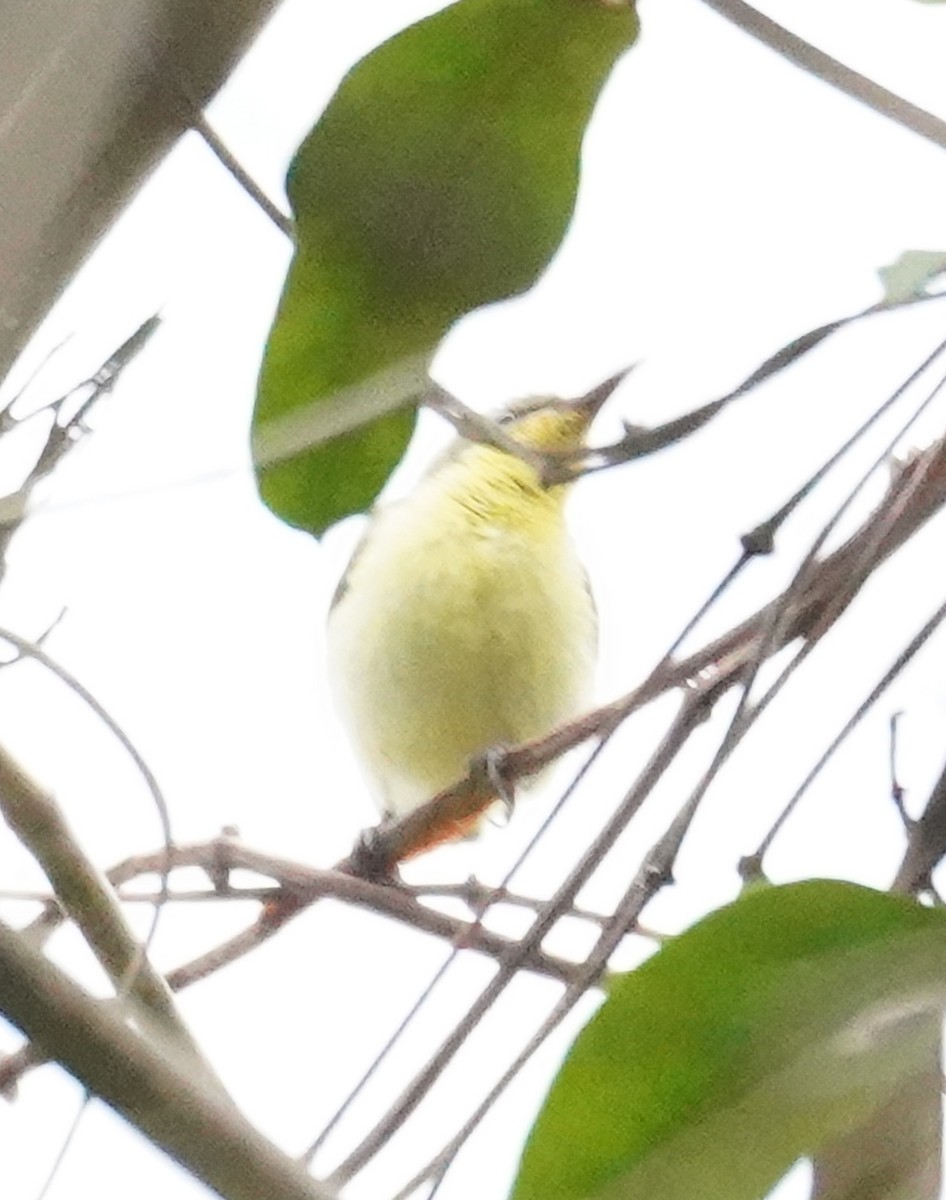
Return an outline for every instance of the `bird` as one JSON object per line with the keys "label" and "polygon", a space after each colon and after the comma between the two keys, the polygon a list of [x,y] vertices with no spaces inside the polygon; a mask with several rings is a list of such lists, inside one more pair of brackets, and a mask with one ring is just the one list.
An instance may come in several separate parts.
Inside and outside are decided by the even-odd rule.
{"label": "bird", "polygon": [[[463,778],[481,757],[544,735],[582,710],[590,700],[597,657],[597,614],[586,572],[566,523],[565,504],[572,483],[545,483],[541,473],[542,456],[581,449],[594,417],[625,374],[621,373],[578,398],[536,397],[514,403],[498,417],[502,431],[526,449],[522,456],[487,442],[459,436],[406,497],[377,508],[336,590],[327,626],[328,679],[335,705],[385,821],[402,817]],[[481,814],[436,831],[420,849],[477,833],[485,816]]]}

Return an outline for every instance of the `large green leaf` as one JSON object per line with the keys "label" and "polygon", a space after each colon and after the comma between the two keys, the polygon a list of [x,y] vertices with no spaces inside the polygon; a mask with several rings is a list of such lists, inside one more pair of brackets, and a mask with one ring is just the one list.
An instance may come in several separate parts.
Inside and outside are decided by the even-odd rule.
{"label": "large green leaf", "polygon": [[808,1155],[864,1121],[910,1080],[929,1070],[946,995],[946,914],[922,908],[909,900],[842,883],[814,882],[755,890],[670,943],[640,969],[619,979],[605,1004],[577,1040],[561,1070],[527,1143],[513,1200],[752,1200],[765,1194],[798,1158]]}
{"label": "large green leaf", "polygon": [[[281,518],[314,532],[370,504],[402,453],[413,427],[414,411],[405,407],[425,386],[427,364],[450,325],[465,312],[529,288],[560,244],[575,204],[581,139],[600,90],[617,56],[633,41],[638,28],[632,0],[462,0],[385,42],[350,71],[290,166],[287,187],[296,222],[296,249],[262,365],[254,424],[254,453],[262,497]],[[373,422],[337,435],[338,428],[363,420],[363,407],[372,411]],[[288,458],[286,429],[305,431],[295,444]]]}

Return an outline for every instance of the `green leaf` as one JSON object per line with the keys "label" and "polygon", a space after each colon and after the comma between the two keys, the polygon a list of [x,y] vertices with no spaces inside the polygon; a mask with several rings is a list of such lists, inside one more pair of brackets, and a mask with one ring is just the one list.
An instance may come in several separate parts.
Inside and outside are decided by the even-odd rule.
{"label": "green leaf", "polygon": [[[638,25],[631,0],[462,0],[385,42],[350,71],[290,166],[287,187],[296,222],[296,249],[262,365],[254,424],[254,455],[262,497],[282,519],[317,533],[344,515],[368,507],[402,453],[413,427],[414,413],[404,406],[424,391],[428,363],[453,321],[478,306],[521,292],[532,285],[561,242],[574,208],[582,136],[602,86],[619,54],[634,41]],[[333,436],[347,422],[338,410],[352,402],[352,390],[366,389],[374,423]],[[286,459],[284,425],[306,412],[307,449]]]}
{"label": "green leaf", "polygon": [[884,305],[889,306],[905,303],[929,294],[929,285],[946,271],[946,251],[929,251],[909,250],[902,253],[895,262],[878,270],[884,289]]}
{"label": "green leaf", "polygon": [[525,1149],[512,1200],[693,1200],[751,1200],[765,1195],[794,1162],[863,1121],[903,1085],[928,1069],[946,996],[946,915],[903,899],[843,883],[811,882],[778,888],[757,888],[671,942],[638,970],[619,979],[605,1004],[578,1038],[555,1081]]}

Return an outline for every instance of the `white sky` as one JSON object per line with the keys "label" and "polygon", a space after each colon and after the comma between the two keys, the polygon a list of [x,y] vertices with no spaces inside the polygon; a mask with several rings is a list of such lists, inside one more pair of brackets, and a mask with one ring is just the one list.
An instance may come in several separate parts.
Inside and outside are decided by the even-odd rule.
{"label": "white sky", "polygon": [[[290,248],[193,135],[167,158],[51,315],[9,382],[13,388],[65,334],[75,335],[42,372],[33,395],[48,398],[87,375],[157,306],[166,322],[98,415],[96,432],[45,489],[39,513],[16,539],[0,600],[0,624],[34,637],[67,605],[48,647],[118,717],[163,783],[178,841],[203,840],[233,822],[248,844],[327,866],[344,854],[374,811],[327,702],[322,669],[324,612],[359,523],[330,532],[321,545],[280,525],[257,502],[245,450],[256,372]],[[529,296],[469,317],[450,335],[436,363],[437,378],[467,401],[485,407],[533,391],[575,393],[634,360],[643,362],[600,424],[603,440],[625,419],[657,422],[713,397],[798,333],[877,299],[876,269],[907,248],[946,248],[946,155],[786,65],[693,0],[648,0],[640,7],[645,33],[609,83],[586,145],[584,185],[573,230],[545,277]],[[626,691],[645,673],[736,555],[738,536],[775,508],[942,336],[944,313],[936,304],[847,331],[681,448],[583,484],[572,509],[602,611],[601,700]],[[445,947],[374,917],[323,904],[249,959],[183,995],[182,1009],[247,1114],[290,1153],[307,1145],[443,956]],[[942,524],[935,524],[877,578],[715,786],[678,864],[678,882],[647,911],[650,923],[672,931],[736,894],[736,868],[851,710],[941,598]],[[916,803],[941,766],[945,693],[940,636],[828,769],[766,861],[776,879],[822,874],[887,885],[903,843],[888,797],[886,723],[891,710],[905,709],[900,769]],[[290,155],[348,66],[381,39],[440,5],[407,0],[327,6],[287,0],[208,114],[247,169],[276,197]],[[103,866],[158,845],[158,827],[142,784],[112,739],[55,683],[30,666],[0,673],[2,739],[57,794],[93,858]],[[764,11],[910,99],[946,116],[946,8],[898,0],[772,0]],[[353,1197],[389,1197],[455,1128],[556,997],[553,986],[523,977],[388,1154],[350,1190]],[[131,1172],[138,1200],[206,1194],[97,1106],[86,1120],[49,1196],[125,1197]],[[630,723],[518,884],[546,895],[615,804],[671,711],[665,704]],[[33,1197],[77,1105],[77,1088],[49,1068],[26,1080],[16,1105],[0,1105],[6,1197]],[[441,1191],[443,1199],[504,1195],[524,1134],[577,1017],[498,1107]],[[708,638],[776,592],[824,518],[895,427],[891,423],[784,533],[776,558],[756,564],[705,625]],[[483,960],[462,960],[436,1003],[329,1151],[327,1169],[405,1081],[491,971]],[[596,878],[583,899],[602,906],[615,896],[705,763],[721,727],[713,722],[633,824],[623,859]],[[523,804],[511,827],[415,864],[414,878],[501,878],[553,796]],[[165,915],[155,954],[162,967],[189,959],[248,919],[231,908],[178,906]],[[0,830],[0,858],[7,887],[39,885],[21,850]],[[53,942],[56,955],[88,980],[98,977],[69,934]],[[441,432],[429,426],[404,475],[421,468]],[[920,444],[943,429],[943,404],[909,443]]]}

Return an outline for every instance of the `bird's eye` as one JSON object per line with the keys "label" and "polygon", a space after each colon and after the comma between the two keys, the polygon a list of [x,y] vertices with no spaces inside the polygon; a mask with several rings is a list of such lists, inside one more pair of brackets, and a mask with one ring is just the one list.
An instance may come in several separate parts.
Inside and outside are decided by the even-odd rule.
{"label": "bird's eye", "polygon": [[518,400],[499,413],[496,418],[499,424],[510,424],[534,413],[554,406],[554,402],[550,397],[538,396]]}

